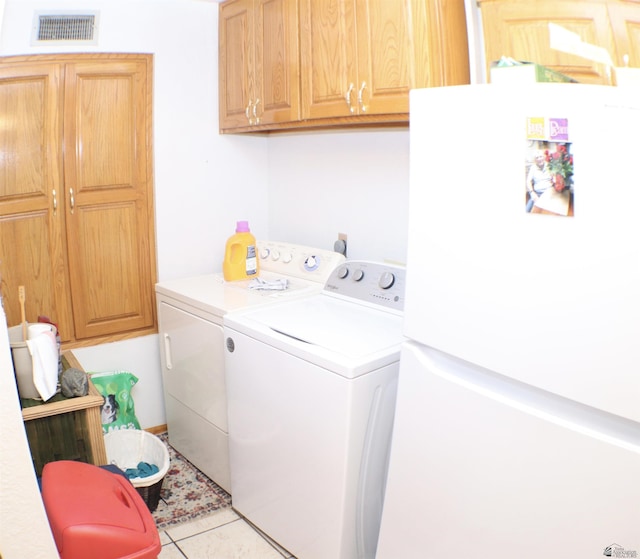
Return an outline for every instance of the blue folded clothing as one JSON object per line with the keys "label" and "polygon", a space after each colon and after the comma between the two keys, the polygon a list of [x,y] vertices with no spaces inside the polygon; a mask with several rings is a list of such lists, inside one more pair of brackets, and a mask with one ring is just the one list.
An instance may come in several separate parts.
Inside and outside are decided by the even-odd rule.
{"label": "blue folded clothing", "polygon": [[158,472],[159,472],[159,468],[154,464],[150,464],[145,462],[139,462],[136,468],[128,468],[125,470],[125,474],[129,479],[136,478],[141,478],[148,477]]}
{"label": "blue folded clothing", "polygon": [[100,466],[100,468],[108,471],[114,474],[116,474],[126,478],[127,477],[125,473],[119,468],[116,465],[112,464],[107,464],[109,465],[104,465]]}

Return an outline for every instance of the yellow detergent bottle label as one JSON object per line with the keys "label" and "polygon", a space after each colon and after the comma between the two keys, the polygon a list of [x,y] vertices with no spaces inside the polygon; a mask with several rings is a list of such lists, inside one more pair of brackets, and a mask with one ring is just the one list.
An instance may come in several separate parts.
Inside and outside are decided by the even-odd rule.
{"label": "yellow detergent bottle label", "polygon": [[247,253],[246,258],[246,272],[247,276],[256,275],[257,273],[257,263],[258,261],[257,256],[257,252],[255,244],[246,246]]}

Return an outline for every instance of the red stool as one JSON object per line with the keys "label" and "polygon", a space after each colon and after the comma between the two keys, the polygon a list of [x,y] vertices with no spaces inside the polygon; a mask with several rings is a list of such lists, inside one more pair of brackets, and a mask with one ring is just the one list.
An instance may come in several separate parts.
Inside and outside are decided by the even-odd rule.
{"label": "red stool", "polygon": [[72,461],[57,461],[45,464],[42,474],[42,496],[58,551],[62,559],[154,559],[160,554],[161,545],[157,528],[148,507],[128,479],[93,465]]}

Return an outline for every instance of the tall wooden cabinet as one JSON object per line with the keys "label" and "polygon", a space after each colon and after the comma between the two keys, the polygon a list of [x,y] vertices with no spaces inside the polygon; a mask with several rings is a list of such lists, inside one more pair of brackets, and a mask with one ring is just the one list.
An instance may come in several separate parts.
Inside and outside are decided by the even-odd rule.
{"label": "tall wooden cabinet", "polygon": [[[228,0],[220,6],[220,132],[236,132],[321,127],[342,125],[408,122],[410,88],[469,83],[469,63],[464,0],[252,0]],[[266,17],[265,5],[279,6],[280,17]],[[279,118],[269,118],[269,106],[280,107]],[[253,58],[261,47],[263,51],[257,63]],[[281,66],[289,71],[276,71]],[[253,66],[255,71],[246,73]]]}
{"label": "tall wooden cabinet", "polygon": [[604,64],[551,48],[548,24],[554,23],[578,35],[581,41],[606,49],[616,66],[625,66],[640,67],[640,2],[636,0],[478,0],[481,10],[487,65],[505,55],[520,60],[533,61],[572,77],[583,83],[610,84],[613,79],[610,69]]}
{"label": "tall wooden cabinet", "polygon": [[151,133],[152,60],[150,55],[45,55],[0,59],[0,194],[0,283],[9,325],[19,323],[18,285],[25,285],[27,319],[34,322],[38,315],[46,315],[57,324],[63,341],[78,345],[89,339],[111,339],[156,329],[153,287],[156,280]]}
{"label": "tall wooden cabinet", "polygon": [[298,4],[296,0],[231,0],[220,5],[219,32],[220,130],[226,130],[293,121],[299,119]]}

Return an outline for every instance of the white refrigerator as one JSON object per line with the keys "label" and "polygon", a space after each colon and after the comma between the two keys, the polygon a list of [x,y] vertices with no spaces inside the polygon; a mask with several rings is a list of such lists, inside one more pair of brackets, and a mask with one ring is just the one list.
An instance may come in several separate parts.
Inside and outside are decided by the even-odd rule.
{"label": "white refrigerator", "polygon": [[[398,399],[377,559],[485,558],[508,559],[640,557],[640,93],[618,88],[577,84],[533,84],[525,86],[476,85],[411,91],[410,134],[410,211],[404,332],[408,339],[401,352]],[[535,182],[532,169],[542,157],[542,180]]]}

